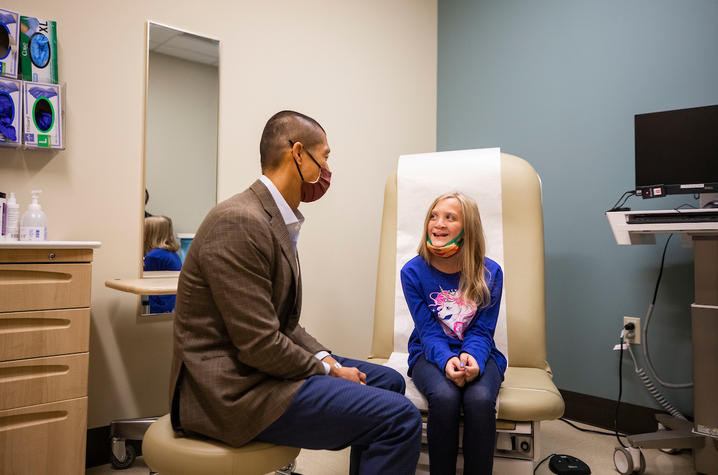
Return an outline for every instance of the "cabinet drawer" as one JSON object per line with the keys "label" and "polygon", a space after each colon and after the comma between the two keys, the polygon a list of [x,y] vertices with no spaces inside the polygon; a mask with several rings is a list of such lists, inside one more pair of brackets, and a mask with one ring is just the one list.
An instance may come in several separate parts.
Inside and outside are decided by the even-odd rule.
{"label": "cabinet drawer", "polygon": [[89,350],[90,308],[75,309],[28,312],[0,313],[0,362],[10,360],[85,352]]}
{"label": "cabinet drawer", "polygon": [[81,264],[0,264],[0,312],[7,312],[29,310],[39,310],[67,308],[90,307],[91,263]]}
{"label": "cabinet drawer", "polygon": [[15,408],[86,396],[89,353],[82,354],[29,359],[0,363],[0,410]]}
{"label": "cabinet drawer", "polygon": [[51,474],[81,475],[85,473],[87,397],[60,402],[0,411],[0,474],[24,475]]}
{"label": "cabinet drawer", "polygon": [[45,263],[68,262],[91,262],[93,255],[93,249],[51,249],[47,248],[39,249],[16,249],[0,248],[0,263]]}

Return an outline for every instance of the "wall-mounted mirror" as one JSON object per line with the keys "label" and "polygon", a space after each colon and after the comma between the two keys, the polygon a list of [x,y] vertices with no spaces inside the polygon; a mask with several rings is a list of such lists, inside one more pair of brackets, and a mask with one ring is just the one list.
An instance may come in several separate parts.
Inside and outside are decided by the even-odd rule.
{"label": "wall-mounted mirror", "polygon": [[[145,221],[143,235],[143,277],[165,277],[179,271],[194,234],[206,214],[216,203],[219,84],[219,41],[214,39],[148,21],[147,36],[146,113],[145,122]],[[174,295],[142,297],[142,314],[170,313],[174,308]],[[173,245],[170,234],[178,246]]]}

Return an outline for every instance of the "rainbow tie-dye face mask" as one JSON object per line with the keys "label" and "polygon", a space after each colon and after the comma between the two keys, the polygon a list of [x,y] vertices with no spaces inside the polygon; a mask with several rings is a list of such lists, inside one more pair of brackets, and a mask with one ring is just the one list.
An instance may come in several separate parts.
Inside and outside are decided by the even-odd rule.
{"label": "rainbow tie-dye face mask", "polygon": [[450,257],[454,255],[460,250],[463,245],[464,241],[463,234],[464,236],[464,231],[462,230],[457,237],[448,243],[442,246],[436,246],[432,244],[430,238],[427,233],[427,248],[430,252],[438,257],[446,258]]}

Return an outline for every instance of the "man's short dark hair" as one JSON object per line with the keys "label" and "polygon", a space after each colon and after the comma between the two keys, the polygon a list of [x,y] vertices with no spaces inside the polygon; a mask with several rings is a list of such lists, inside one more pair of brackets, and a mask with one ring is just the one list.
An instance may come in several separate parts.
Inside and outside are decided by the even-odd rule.
{"label": "man's short dark hair", "polygon": [[284,110],[273,115],[265,125],[260,142],[260,159],[262,171],[275,169],[280,163],[282,152],[291,147],[290,141],[295,142],[300,141],[307,148],[313,146],[322,141],[325,134],[323,127],[314,119],[298,112],[289,110]]}

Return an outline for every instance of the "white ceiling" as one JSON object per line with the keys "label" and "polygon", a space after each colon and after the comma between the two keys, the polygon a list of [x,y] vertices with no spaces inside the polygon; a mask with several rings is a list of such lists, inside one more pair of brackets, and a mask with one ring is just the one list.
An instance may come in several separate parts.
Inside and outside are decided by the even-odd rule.
{"label": "white ceiling", "polygon": [[152,23],[150,25],[150,34],[149,47],[150,51],[209,65],[218,66],[219,62],[219,42],[215,40]]}

